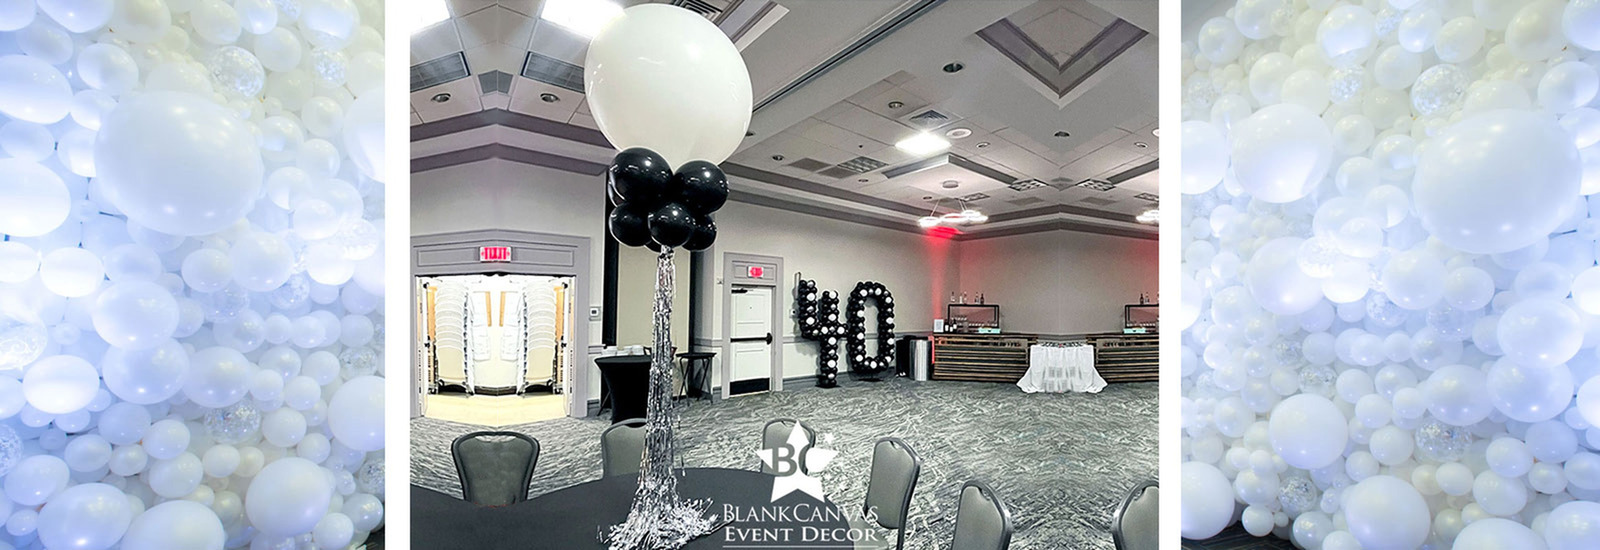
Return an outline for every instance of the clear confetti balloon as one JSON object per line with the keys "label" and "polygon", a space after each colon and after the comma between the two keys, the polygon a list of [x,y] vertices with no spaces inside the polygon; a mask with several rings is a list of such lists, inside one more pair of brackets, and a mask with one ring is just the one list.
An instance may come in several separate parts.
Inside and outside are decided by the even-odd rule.
{"label": "clear confetti balloon", "polygon": [[0,212],[0,526],[0,549],[213,550],[225,548],[344,548],[361,543],[383,520],[383,201],[383,5],[367,0],[0,0]]}

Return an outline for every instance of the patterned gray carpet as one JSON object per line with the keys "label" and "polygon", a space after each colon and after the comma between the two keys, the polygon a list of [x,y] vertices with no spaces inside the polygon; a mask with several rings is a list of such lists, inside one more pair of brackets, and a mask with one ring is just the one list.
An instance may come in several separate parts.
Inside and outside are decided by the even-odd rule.
{"label": "patterned gray carpet", "polygon": [[[772,418],[795,418],[819,432],[823,447],[841,452],[820,476],[830,500],[858,507],[865,495],[872,443],[882,436],[896,436],[908,442],[924,460],[912,505],[906,548],[946,548],[952,534],[957,493],[964,482],[975,478],[987,481],[1011,508],[1016,528],[1011,549],[1114,548],[1108,529],[1111,513],[1129,487],[1157,475],[1157,386],[1153,383],[1112,385],[1099,394],[1024,394],[1011,384],[895,381],[874,384],[858,383],[827,390],[810,388],[686,405],[678,432],[684,466],[756,469],[760,427]],[[600,477],[599,434],[609,425],[605,419],[563,419],[506,427],[539,439],[542,449],[530,494],[536,495]],[[483,428],[421,417],[412,421],[411,482],[458,496],[460,490],[448,445],[458,435]]]}

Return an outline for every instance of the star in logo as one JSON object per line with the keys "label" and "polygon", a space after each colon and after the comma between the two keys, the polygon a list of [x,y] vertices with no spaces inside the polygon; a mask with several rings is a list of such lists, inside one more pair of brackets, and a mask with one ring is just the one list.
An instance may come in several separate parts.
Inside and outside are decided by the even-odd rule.
{"label": "star in logo", "polygon": [[801,491],[819,501],[825,500],[825,495],[819,479],[809,474],[823,471],[837,455],[837,451],[817,448],[802,426],[797,422],[783,446],[755,451],[759,459],[770,469],[778,473],[773,486],[771,501],[775,502],[781,498],[795,491]]}

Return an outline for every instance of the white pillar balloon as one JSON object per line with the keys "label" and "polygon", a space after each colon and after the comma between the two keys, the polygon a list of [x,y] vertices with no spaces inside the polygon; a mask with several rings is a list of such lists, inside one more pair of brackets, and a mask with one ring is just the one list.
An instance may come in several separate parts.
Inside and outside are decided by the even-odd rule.
{"label": "white pillar balloon", "polygon": [[1600,3],[1594,0],[1466,1],[1225,0],[1185,41],[1182,66],[1183,209],[1180,325],[1183,402],[1183,536],[1209,538],[1234,521],[1251,535],[1287,537],[1303,548],[1591,548],[1600,540],[1600,330],[1593,329],[1600,306],[1600,201],[1600,66]]}
{"label": "white pillar balloon", "polygon": [[292,545],[344,549],[381,526],[383,505],[382,356],[383,207],[382,4],[374,0],[0,0],[0,65],[0,525],[0,548],[214,550]]}
{"label": "white pillar balloon", "polygon": [[719,164],[734,152],[745,136],[752,113],[752,93],[749,75],[739,51],[719,28],[700,15],[678,7],[661,4],[644,4],[627,8],[591,39],[585,61],[585,88],[589,107],[600,130],[617,150],[643,146],[661,155],[672,169],[695,159]]}

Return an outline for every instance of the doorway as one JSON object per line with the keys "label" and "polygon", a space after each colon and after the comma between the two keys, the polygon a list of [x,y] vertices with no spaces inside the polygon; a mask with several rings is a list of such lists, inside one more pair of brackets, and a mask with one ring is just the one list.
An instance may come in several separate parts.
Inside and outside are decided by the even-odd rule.
{"label": "doorway", "polygon": [[572,393],[574,314],[571,277],[526,275],[447,275],[416,278],[419,319],[423,367],[427,389],[423,407],[424,416],[474,425],[503,426],[565,417]]}
{"label": "doorway", "polygon": [[783,308],[779,285],[783,278],[783,259],[778,257],[731,253],[724,253],[722,311],[722,357],[719,371],[721,396],[728,397],[782,390],[783,376],[782,352],[785,342],[782,329]]}

